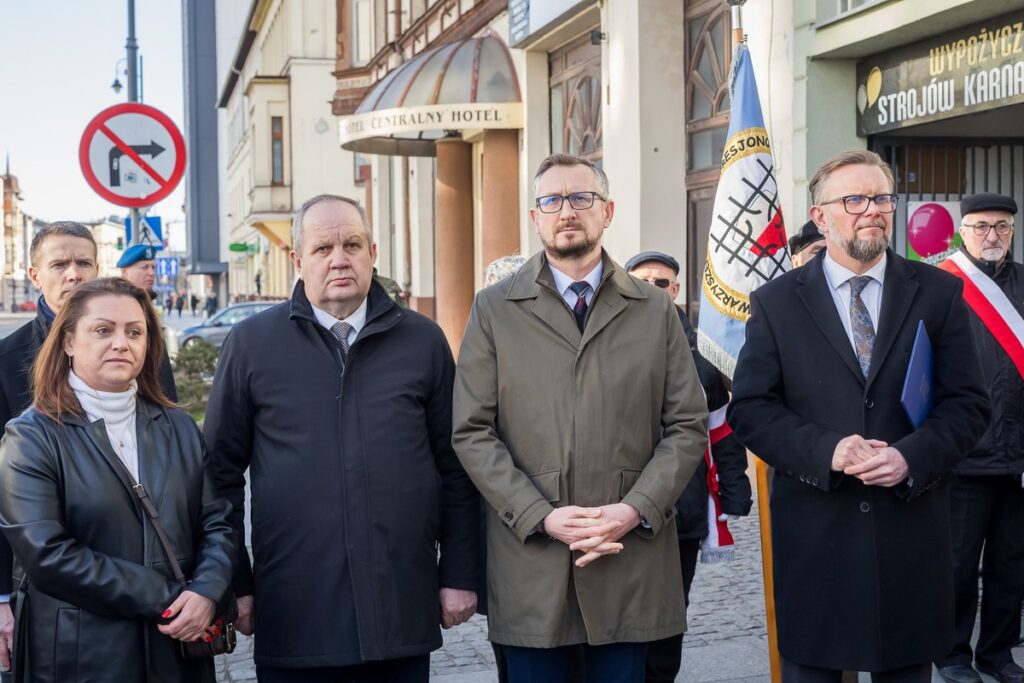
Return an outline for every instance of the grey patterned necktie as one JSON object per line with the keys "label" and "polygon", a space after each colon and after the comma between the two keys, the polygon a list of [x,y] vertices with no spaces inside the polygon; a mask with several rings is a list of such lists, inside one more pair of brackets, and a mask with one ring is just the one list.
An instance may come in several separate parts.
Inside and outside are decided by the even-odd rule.
{"label": "grey patterned necktie", "polygon": [[868,376],[875,337],[875,330],[869,313],[861,295],[864,289],[872,278],[868,276],[855,276],[848,280],[851,288],[850,309],[850,316],[855,352],[864,376]]}
{"label": "grey patterned necktie", "polygon": [[351,324],[341,321],[339,321],[332,326],[330,331],[337,341],[341,351],[342,364],[343,368],[347,365],[347,357],[350,348],[348,338],[353,328]]}

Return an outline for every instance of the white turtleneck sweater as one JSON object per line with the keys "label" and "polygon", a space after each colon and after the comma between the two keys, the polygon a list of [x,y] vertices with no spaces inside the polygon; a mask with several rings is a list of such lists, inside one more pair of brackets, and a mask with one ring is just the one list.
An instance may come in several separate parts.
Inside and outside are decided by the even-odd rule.
{"label": "white turtleneck sweater", "polygon": [[72,370],[69,374],[69,382],[89,420],[93,422],[103,419],[111,446],[135,479],[139,480],[138,453],[136,435],[136,406],[137,382],[132,380],[129,389],[123,392],[106,392],[93,389]]}

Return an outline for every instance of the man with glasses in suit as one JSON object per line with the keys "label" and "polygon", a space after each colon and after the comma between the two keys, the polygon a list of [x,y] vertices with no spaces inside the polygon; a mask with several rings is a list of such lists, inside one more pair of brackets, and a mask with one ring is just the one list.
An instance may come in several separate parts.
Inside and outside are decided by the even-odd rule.
{"label": "man with glasses in suit", "polygon": [[[839,683],[843,671],[871,671],[873,683],[928,683],[932,664],[953,643],[953,550],[950,536],[949,473],[983,433],[991,415],[959,280],[931,266],[902,258],[889,248],[898,198],[891,169],[876,153],[856,149],[834,156],[815,173],[809,185],[812,203],[809,215],[826,238],[826,255],[761,286],[750,296],[751,312],[735,373],[728,419],[741,442],[775,469],[771,501],[778,634],[784,683]],[[913,382],[931,381],[933,400],[930,412],[915,428],[900,398],[908,373]],[[931,342],[931,368],[918,377],[908,369],[922,323]]]}
{"label": "man with glasses in suit", "polygon": [[587,683],[642,683],[647,643],[681,633],[686,626],[673,506],[700,461],[707,442],[706,406],[673,304],[656,288],[630,277],[600,246],[615,212],[604,171],[590,160],[555,154],[541,163],[535,176],[531,220],[544,248],[510,277],[477,293],[460,352],[454,395],[453,445],[460,460],[493,511],[487,520],[489,638],[504,646],[511,683],[566,683],[581,647]]}

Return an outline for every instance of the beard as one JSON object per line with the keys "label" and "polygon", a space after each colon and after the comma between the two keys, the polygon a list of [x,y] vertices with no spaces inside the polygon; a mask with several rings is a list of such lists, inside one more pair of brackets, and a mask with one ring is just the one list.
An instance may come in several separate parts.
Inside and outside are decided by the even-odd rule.
{"label": "beard", "polygon": [[[570,260],[577,259],[590,253],[599,245],[600,237],[587,235],[583,226],[575,222],[566,224],[557,230],[551,241],[541,238],[542,243],[548,255],[561,260]],[[578,240],[567,246],[558,246],[557,241],[557,233],[568,227],[578,228],[582,234],[582,239]]]}
{"label": "beard", "polygon": [[991,262],[1000,262],[1005,256],[1008,251],[1001,246],[1003,245],[997,245],[993,246],[983,246],[981,253],[981,260]]}
{"label": "beard", "polygon": [[890,233],[886,229],[884,222],[876,222],[864,227],[880,227],[883,231],[883,236],[874,238],[862,239],[854,235],[853,239],[845,239],[839,232],[830,216],[828,220],[828,238],[843,249],[849,257],[863,263],[870,262],[885,252],[889,245],[890,239]]}

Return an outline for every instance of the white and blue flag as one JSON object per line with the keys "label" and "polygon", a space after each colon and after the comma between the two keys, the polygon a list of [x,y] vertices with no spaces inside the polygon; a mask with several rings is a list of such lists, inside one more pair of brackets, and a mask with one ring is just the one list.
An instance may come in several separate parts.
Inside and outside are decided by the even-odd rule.
{"label": "white and blue flag", "polygon": [[706,263],[701,280],[702,287],[698,331],[699,348],[702,355],[728,377],[732,377],[739,352],[745,340],[745,324],[750,315],[750,293],[765,282],[789,270],[791,266],[770,145],[761,110],[756,83],[747,47],[741,44],[735,52],[730,89],[732,106],[727,140],[723,150],[720,179],[717,188],[709,235]]}

